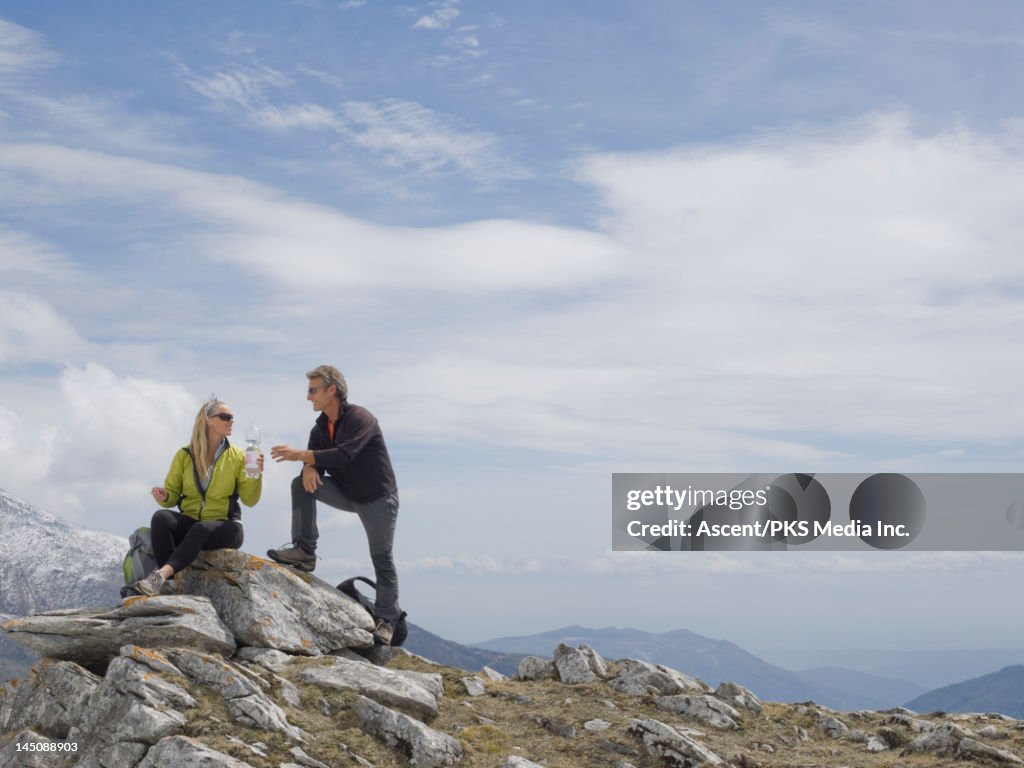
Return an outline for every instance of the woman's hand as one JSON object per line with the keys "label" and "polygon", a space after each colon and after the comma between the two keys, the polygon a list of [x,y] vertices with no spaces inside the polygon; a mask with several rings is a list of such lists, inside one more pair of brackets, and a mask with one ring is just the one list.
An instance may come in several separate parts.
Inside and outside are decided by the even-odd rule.
{"label": "woman's hand", "polygon": [[151,490],[151,494],[156,501],[160,503],[166,502],[169,496],[168,492],[165,488],[161,487],[153,487]]}

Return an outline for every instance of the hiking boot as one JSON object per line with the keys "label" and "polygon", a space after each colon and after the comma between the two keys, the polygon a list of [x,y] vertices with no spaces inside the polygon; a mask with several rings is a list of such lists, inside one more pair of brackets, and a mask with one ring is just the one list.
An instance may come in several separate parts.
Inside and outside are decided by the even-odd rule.
{"label": "hiking boot", "polygon": [[156,596],[161,594],[161,589],[167,581],[159,569],[154,571],[144,578],[139,580],[132,585],[135,590],[142,595],[147,596]]}
{"label": "hiking boot", "polygon": [[375,628],[373,632],[373,637],[375,645],[390,645],[394,634],[394,628],[392,623],[386,619],[378,618],[376,621]]}
{"label": "hiking boot", "polygon": [[316,561],[316,555],[307,553],[301,548],[295,545],[285,545],[279,548],[267,550],[267,554],[269,558],[279,563],[291,566],[299,570],[306,572],[311,572],[315,569]]}

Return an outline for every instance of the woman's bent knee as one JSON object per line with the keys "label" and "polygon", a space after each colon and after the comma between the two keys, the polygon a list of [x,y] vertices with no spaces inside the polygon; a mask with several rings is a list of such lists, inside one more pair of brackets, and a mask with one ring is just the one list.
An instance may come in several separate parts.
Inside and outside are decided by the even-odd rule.
{"label": "woman's bent knee", "polygon": [[172,509],[163,508],[155,511],[152,516],[151,521],[151,527],[166,527],[172,525],[175,521],[175,513]]}

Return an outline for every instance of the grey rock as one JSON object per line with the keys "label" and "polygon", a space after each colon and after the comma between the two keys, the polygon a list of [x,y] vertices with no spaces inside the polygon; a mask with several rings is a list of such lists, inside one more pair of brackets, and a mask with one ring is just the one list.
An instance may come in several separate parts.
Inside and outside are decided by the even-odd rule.
{"label": "grey rock", "polygon": [[350,705],[359,718],[364,731],[380,739],[389,746],[400,747],[410,755],[412,764],[421,768],[435,768],[453,765],[462,758],[463,752],[461,745],[456,739],[432,729],[415,719],[389,709],[366,697],[357,694]]}
{"label": "grey rock", "polygon": [[281,673],[294,658],[294,657],[275,649],[249,646],[245,646],[238,649],[235,655],[235,660],[250,662],[258,665],[272,672]]}
{"label": "grey rock", "polygon": [[888,715],[885,719],[885,724],[896,724],[905,726],[909,728],[914,732],[920,734],[929,732],[936,727],[933,723],[913,717],[905,712],[899,712]]}
{"label": "grey rock", "polygon": [[798,726],[792,726],[789,732],[782,732],[778,734],[778,739],[788,746],[795,746],[807,741],[809,737],[805,729]]}
{"label": "grey rock", "polygon": [[509,756],[501,768],[545,768],[544,766],[519,756]]}
{"label": "grey rock", "polygon": [[857,729],[853,730],[850,730],[846,737],[848,741],[856,743],[867,743],[869,736],[865,731]]}
{"label": "grey rock", "polygon": [[298,675],[301,681],[336,690],[354,690],[383,704],[407,708],[422,717],[434,717],[437,713],[436,691],[442,689],[441,676],[435,674],[429,677],[430,690],[423,684],[427,681],[420,675],[409,675],[398,671],[341,658],[331,658],[329,665],[308,667]]}
{"label": "grey rock", "polygon": [[690,718],[719,729],[735,729],[739,727],[737,721],[741,719],[740,713],[734,708],[724,702],[710,695],[680,695],[662,696],[655,700],[656,706],[660,709],[668,711]]}
{"label": "grey rock", "polygon": [[602,719],[593,719],[588,721],[583,724],[583,728],[588,731],[595,732],[603,731],[609,729],[613,724]]}
{"label": "grey rock", "polygon": [[699,768],[704,765],[721,766],[727,765],[723,759],[700,743],[682,734],[672,727],[654,719],[636,720],[631,720],[630,732],[642,741],[649,754],[662,758],[671,764],[676,764],[690,768]]}
{"label": "grey rock", "polygon": [[734,706],[754,712],[756,714],[760,714],[762,710],[762,704],[756,695],[748,689],[733,682],[722,682],[715,691],[714,695],[728,702]]}
{"label": "grey rock", "polygon": [[101,671],[111,659],[118,655],[120,647],[130,644],[148,647],[181,646],[208,652],[230,655],[235,649],[234,637],[218,616],[209,600],[193,596],[128,597],[119,607],[111,609],[65,609],[9,620],[0,627],[19,643],[40,655],[76,662],[88,668]]}
{"label": "grey rock", "polygon": [[53,768],[66,765],[70,762],[70,756],[74,753],[66,753],[43,751],[18,751],[18,744],[48,744],[52,741],[44,736],[31,730],[25,729],[15,735],[0,751],[0,768]]}
{"label": "grey rock", "polygon": [[71,727],[81,719],[99,682],[99,678],[76,664],[69,662],[44,659],[32,668],[27,679],[22,681],[10,681],[0,687],[0,733],[6,733],[31,726],[43,735],[58,739],[65,738]]}
{"label": "grey rock", "polygon": [[881,739],[875,736],[870,736],[866,742],[866,748],[868,752],[875,753],[888,750],[889,746]]}
{"label": "grey rock", "polygon": [[1003,739],[1008,738],[1008,734],[1004,731],[1000,731],[995,725],[989,725],[981,728],[976,731],[978,735],[988,739]]}
{"label": "grey rock", "polygon": [[980,758],[991,760],[999,763],[1024,764],[1024,760],[1009,751],[1001,750],[968,737],[964,737],[958,743],[956,755],[959,758],[973,759]]}
{"label": "grey rock", "polygon": [[218,752],[196,740],[185,736],[173,736],[162,740],[148,751],[138,768],[167,768],[171,765],[175,768],[252,768],[251,765],[228,755]]}
{"label": "grey rock", "polygon": [[836,739],[842,738],[848,733],[849,729],[846,724],[834,716],[822,713],[818,713],[815,717],[814,724],[815,728],[825,733],[829,738]]}
{"label": "grey rock", "polygon": [[227,741],[240,746],[248,750],[255,755],[262,757],[267,757],[266,751],[252,744],[249,744],[244,741],[229,734],[226,737]]}
{"label": "grey rock", "polygon": [[301,695],[297,687],[290,681],[284,678],[275,675],[275,680],[279,688],[281,698],[290,706],[297,709],[302,709],[302,704]]}
{"label": "grey rock", "polygon": [[307,768],[331,768],[322,762],[311,757],[298,747],[292,747],[290,753],[298,765]]}
{"label": "grey rock", "polygon": [[669,695],[694,692],[699,693],[709,693],[710,688],[698,680],[668,667],[634,659],[625,658],[617,661],[618,674],[607,682],[613,689],[631,695]]}
{"label": "grey rock", "polygon": [[598,677],[603,679],[608,676],[607,662],[603,658],[595,649],[586,644],[581,644],[577,649],[587,657],[591,670]]}
{"label": "grey rock", "polygon": [[561,643],[554,651],[553,663],[561,682],[568,684],[584,684],[596,681],[598,677],[591,668],[589,657],[579,649],[573,649]]}
{"label": "grey rock", "polygon": [[[78,742],[81,756],[88,766],[134,765],[145,753],[148,746],[157,744],[162,738],[182,733],[187,721],[185,715],[167,703],[157,708],[151,705],[163,689],[162,681],[155,683],[146,691],[150,704],[133,693],[124,692],[123,688],[131,688],[141,675],[137,675],[139,664],[128,658],[121,658],[118,664],[112,664],[107,676],[94,692],[83,721],[69,732],[68,740]],[[133,762],[112,763],[111,759],[126,760],[128,756],[136,756]]]}
{"label": "grey rock", "polygon": [[555,668],[551,661],[535,656],[527,656],[519,661],[515,677],[516,680],[538,680],[550,677],[554,674]]}
{"label": "grey rock", "polygon": [[464,677],[459,680],[463,685],[467,694],[473,697],[484,695],[486,691],[483,680],[475,676],[473,677]]}
{"label": "grey rock", "polygon": [[487,666],[483,666],[478,674],[493,682],[500,682],[508,679],[507,676]]}
{"label": "grey rock", "polygon": [[562,738],[571,739],[576,738],[576,730],[574,726],[547,717],[539,716],[531,716],[531,719],[553,734]]}
{"label": "grey rock", "polygon": [[179,575],[184,593],[208,596],[224,622],[232,631],[240,644],[275,649],[301,655],[317,655],[348,647],[372,647],[373,620],[365,609],[330,585],[312,576],[238,550],[223,549],[205,552]]}
{"label": "grey rock", "polygon": [[[120,656],[111,661],[103,684],[121,693],[134,696],[147,706],[157,709],[172,708],[181,710],[198,706],[198,702],[181,686],[173,678],[178,678],[181,682],[185,682],[184,676],[177,670],[170,681],[164,676],[169,673],[163,672],[154,674],[152,666],[140,663],[130,656]],[[150,650],[149,655],[157,655]]]}
{"label": "grey rock", "polygon": [[949,755],[954,753],[960,741],[964,738],[970,737],[972,735],[961,727],[951,723],[947,723],[938,726],[929,731],[923,733],[908,744],[904,752],[934,752],[940,755]]}
{"label": "grey rock", "polygon": [[605,738],[601,738],[596,741],[597,746],[604,750],[618,754],[638,757],[642,754],[635,749],[627,745],[620,744]]}
{"label": "grey rock", "polygon": [[217,657],[186,649],[170,649],[164,652],[168,659],[191,679],[205,686],[212,687],[220,693],[235,722],[281,733],[294,742],[304,743],[307,736],[303,731],[289,723],[282,709],[264,693],[258,681],[248,670]]}

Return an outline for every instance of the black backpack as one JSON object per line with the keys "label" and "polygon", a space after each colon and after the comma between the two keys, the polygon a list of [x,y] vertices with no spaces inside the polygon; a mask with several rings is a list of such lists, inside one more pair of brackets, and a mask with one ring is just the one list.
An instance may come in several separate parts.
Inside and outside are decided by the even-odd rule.
{"label": "black backpack", "polygon": [[[376,590],[376,582],[366,577],[357,576],[348,579],[337,585],[337,589],[363,606],[375,619],[379,618],[375,613],[375,601],[359,592],[354,582],[361,581]],[[406,640],[408,633],[406,618],[407,614],[403,611],[397,619],[393,621],[393,637],[390,645],[394,647],[401,647]]]}

